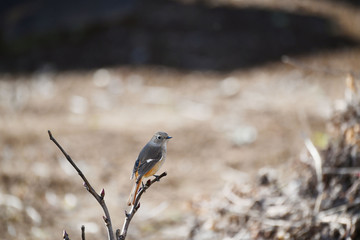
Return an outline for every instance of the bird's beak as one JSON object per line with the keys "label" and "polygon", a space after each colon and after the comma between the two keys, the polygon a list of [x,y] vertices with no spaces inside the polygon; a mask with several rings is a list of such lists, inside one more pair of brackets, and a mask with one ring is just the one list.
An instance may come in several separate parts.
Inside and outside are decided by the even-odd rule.
{"label": "bird's beak", "polygon": [[171,139],[172,137],[171,136],[167,136],[166,139]]}

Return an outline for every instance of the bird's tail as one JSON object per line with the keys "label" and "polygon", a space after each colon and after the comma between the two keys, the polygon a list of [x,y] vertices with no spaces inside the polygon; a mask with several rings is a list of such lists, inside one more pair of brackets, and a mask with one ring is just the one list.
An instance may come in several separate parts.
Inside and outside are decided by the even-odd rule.
{"label": "bird's tail", "polygon": [[128,206],[133,205],[134,205],[137,194],[140,186],[142,182],[142,178],[138,179],[134,182],[134,184],[132,190],[128,199],[128,203],[127,201]]}

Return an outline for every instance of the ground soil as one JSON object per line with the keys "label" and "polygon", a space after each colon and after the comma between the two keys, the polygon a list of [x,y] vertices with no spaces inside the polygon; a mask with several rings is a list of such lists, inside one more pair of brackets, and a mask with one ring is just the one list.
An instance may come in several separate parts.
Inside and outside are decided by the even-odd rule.
{"label": "ground soil", "polygon": [[188,206],[189,202],[197,198],[210,197],[221,189],[227,181],[233,181],[242,176],[256,179],[256,173],[260,168],[286,166],[285,174],[291,174],[292,161],[296,160],[303,149],[302,132],[310,136],[326,132],[326,124],[336,100],[343,97],[346,73],[353,71],[358,81],[360,64],[360,49],[355,46],[309,53],[291,58],[291,65],[278,60],[250,67],[225,71],[197,71],[160,66],[117,66],[99,69],[58,71],[53,69],[42,68],[32,73],[2,73],[0,81],[0,231],[5,239],[61,239],[64,228],[74,240],[79,237],[81,224],[85,225],[88,239],[105,239],[106,233],[102,218],[103,213],[94,199],[82,186],[82,181],[48,137],[47,130],[51,130],[54,136],[83,171],[97,191],[105,189],[105,198],[111,213],[114,226],[119,229],[123,222],[127,198],[132,186],[130,179],[132,168],[139,151],[157,130],[165,131],[173,136],[168,145],[168,158],[160,171],[167,171],[168,175],[149,189],[143,196],[140,209],[133,219],[129,231],[129,239],[186,239],[193,214]]}

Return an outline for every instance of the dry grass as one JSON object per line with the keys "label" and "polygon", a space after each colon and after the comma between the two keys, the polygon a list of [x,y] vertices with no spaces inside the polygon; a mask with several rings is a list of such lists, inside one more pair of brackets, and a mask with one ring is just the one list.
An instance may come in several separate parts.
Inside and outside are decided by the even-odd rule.
{"label": "dry grass", "polygon": [[[75,239],[80,233],[80,225],[85,224],[87,231],[87,239],[101,239],[106,235],[101,216],[101,212],[96,203],[82,186],[82,182],[48,138],[46,130],[51,129],[67,151],[83,170],[98,192],[104,187],[115,227],[121,227],[127,197],[131,187],[130,175],[133,163],[140,149],[157,130],[164,130],[174,137],[168,145],[168,160],[162,168],[168,172],[168,176],[143,196],[141,207],[130,226],[129,239],[143,238],[152,239],[185,239],[193,226],[193,213],[188,203],[197,199],[210,198],[228,183],[244,179],[254,179],[259,168],[266,166],[275,167],[292,162],[303,148],[302,130],[311,134],[316,131],[324,132],[326,120],[330,117],[334,100],[343,96],[344,76],[340,74],[327,74],[320,69],[338,69],[344,72],[359,70],[359,48],[353,48],[307,55],[294,59],[310,66],[315,67],[316,71],[289,66],[278,62],[249,69],[223,73],[211,72],[183,72],[166,68],[143,68],[121,67],[104,70],[77,72],[55,72],[41,71],[23,76],[3,74],[0,79],[0,231],[4,239],[38,239],[61,238],[63,228]],[[293,173],[287,167],[278,169],[285,178],[293,177]],[[243,175],[238,171],[248,173]]]}

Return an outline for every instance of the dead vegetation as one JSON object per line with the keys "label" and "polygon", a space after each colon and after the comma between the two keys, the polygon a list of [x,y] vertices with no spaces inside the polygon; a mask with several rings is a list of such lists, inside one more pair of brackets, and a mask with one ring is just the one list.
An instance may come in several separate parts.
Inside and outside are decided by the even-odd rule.
{"label": "dead vegetation", "polygon": [[[307,152],[289,166],[277,169],[264,169],[260,170],[255,184],[243,179],[239,171],[238,181],[226,184],[220,195],[210,199],[198,199],[193,201],[191,207],[196,213],[196,218],[189,235],[189,239],[359,239],[360,235],[360,164],[359,160],[360,106],[360,96],[352,76],[348,76],[345,99],[337,104],[335,112],[329,124],[329,142],[326,148],[319,153],[310,139],[304,138]],[[289,179],[284,180],[282,171],[292,171],[294,175]]]}

